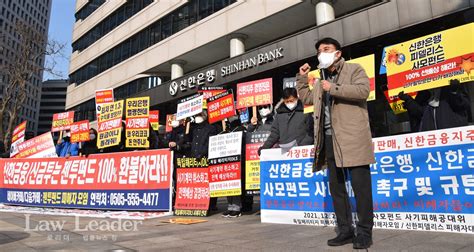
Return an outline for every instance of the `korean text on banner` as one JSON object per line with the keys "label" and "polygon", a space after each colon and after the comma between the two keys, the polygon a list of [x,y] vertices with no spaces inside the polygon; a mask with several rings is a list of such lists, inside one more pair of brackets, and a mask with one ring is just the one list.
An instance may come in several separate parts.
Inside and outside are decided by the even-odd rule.
{"label": "korean text on banner", "polygon": [[114,101],[114,96],[113,89],[105,89],[101,90],[96,90],[95,94],[96,110],[97,117],[98,119],[101,112],[101,109],[102,105],[115,102]]}
{"label": "korean text on banner", "polygon": [[207,99],[209,98],[225,91],[223,87],[208,87],[202,86],[200,87],[199,88],[198,93],[203,95],[203,109],[207,109]]}
{"label": "korean text on banner", "polygon": [[241,183],[241,160],[243,132],[234,132],[232,133],[222,134],[210,137],[209,142],[209,185],[211,197],[234,196],[242,194]]}
{"label": "korean text on banner", "polygon": [[149,137],[149,97],[140,97],[136,98],[132,98],[126,99],[126,148],[148,148],[149,146],[148,135]]}
{"label": "korean text on banner", "polygon": [[252,195],[256,194],[260,194],[260,159],[258,154],[258,150],[263,144],[271,133],[270,131],[260,131],[256,132],[246,132],[246,147],[245,156],[246,154],[245,163],[245,186],[246,194]]}
{"label": "korean text on banner", "polygon": [[117,145],[121,144],[120,143],[122,131],[122,123],[123,105],[124,101],[121,100],[116,102],[106,104],[101,107],[101,113],[98,121],[98,129],[97,146],[99,149]]}
{"label": "korean text on banner", "polygon": [[251,107],[255,106],[271,104],[273,103],[272,90],[272,78],[263,79],[244,83],[237,84],[237,104],[236,108],[239,109],[247,107]]}
{"label": "korean text on banner", "polygon": [[88,120],[84,120],[82,121],[76,122],[71,125],[71,135],[70,142],[73,143],[89,141],[90,139],[89,131],[90,131],[89,125],[89,121]]}
{"label": "korean text on banner", "polygon": [[74,111],[70,111],[68,112],[58,113],[53,115],[53,118],[51,132],[55,132],[59,131],[68,130],[70,129],[70,127],[74,121]]}
{"label": "korean text on banner", "polygon": [[[373,139],[377,164],[371,165],[373,202],[374,210],[374,228],[464,233],[473,233],[474,217],[474,173],[474,126],[465,127],[378,138]],[[332,200],[329,194],[328,177],[327,170],[315,173],[312,172],[312,146],[295,147],[284,155],[279,149],[263,150],[261,158],[261,214],[263,222],[309,225],[334,225],[335,221]],[[355,200],[349,181],[348,184],[352,207],[355,210]]]}
{"label": "korean text on banner", "polygon": [[13,157],[18,154],[18,145],[24,141],[26,129],[27,121],[25,121],[20,124],[14,129],[12,139],[12,143],[10,147],[10,157]]}
{"label": "korean text on banner", "polygon": [[470,23],[458,27],[442,31],[425,36],[388,47],[384,50],[387,58],[387,77],[390,96],[396,95],[402,91],[407,93],[429,89],[449,85],[449,79],[457,79],[461,82],[474,81],[474,75],[470,73],[474,68],[474,23]]}
{"label": "korean text on banner", "polygon": [[0,188],[2,188],[0,195],[0,201],[5,204],[44,207],[79,208],[88,209],[142,210],[171,211],[171,204],[170,200],[172,171],[172,152],[168,150],[158,150],[140,151],[92,155],[87,158],[75,157],[66,158],[18,159],[0,159]]}
{"label": "korean text on banner", "polygon": [[176,118],[177,120],[181,120],[198,114],[202,112],[203,106],[203,95],[198,95],[200,96],[192,96],[182,100],[177,106],[177,111]]}
{"label": "korean text on banner", "polygon": [[220,93],[215,96],[210,97],[207,102],[208,108],[208,119],[210,124],[220,121],[224,120],[226,118],[236,115],[232,90],[227,90],[227,91]]}
{"label": "korean text on banner", "polygon": [[156,131],[158,130],[159,126],[159,111],[157,110],[150,110],[150,117],[149,115],[150,124],[153,130]]}
{"label": "korean text on banner", "polygon": [[209,177],[208,160],[205,158],[177,158],[177,183],[175,209],[175,215],[188,216],[206,216],[210,201],[209,184]]}
{"label": "korean text on banner", "polygon": [[57,157],[56,150],[51,133],[52,132],[48,132],[41,135],[18,144],[17,148],[19,153],[14,158],[40,158]]}

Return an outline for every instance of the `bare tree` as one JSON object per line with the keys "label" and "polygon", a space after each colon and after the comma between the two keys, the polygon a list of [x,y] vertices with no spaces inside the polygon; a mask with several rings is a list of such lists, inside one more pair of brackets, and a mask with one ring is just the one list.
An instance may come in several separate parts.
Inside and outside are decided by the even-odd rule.
{"label": "bare tree", "polygon": [[[0,74],[6,77],[6,82],[4,83],[3,94],[0,104],[0,140],[3,140],[6,146],[10,146],[11,136],[19,113],[27,98],[27,85],[35,74],[41,76],[42,71],[47,71],[55,75],[59,75],[54,72],[54,60],[51,66],[43,66],[44,57],[48,55],[61,55],[64,45],[54,41],[48,41],[47,36],[41,33],[29,25],[22,22],[16,22],[14,29],[13,34],[2,34],[2,41],[16,40],[18,46],[15,51],[8,55],[4,64],[0,66]],[[0,45],[0,50],[5,46]]]}

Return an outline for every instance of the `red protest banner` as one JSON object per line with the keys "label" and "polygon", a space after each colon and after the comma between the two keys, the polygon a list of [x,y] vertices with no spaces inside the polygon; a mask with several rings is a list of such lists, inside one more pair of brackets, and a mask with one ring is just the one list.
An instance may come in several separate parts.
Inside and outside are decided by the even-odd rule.
{"label": "red protest banner", "polygon": [[263,79],[244,83],[237,84],[237,109],[256,106],[269,104],[273,103],[272,90],[272,78]]}
{"label": "red protest banner", "polygon": [[18,145],[24,141],[24,138],[26,130],[27,121],[24,121],[14,129],[12,139],[12,143],[10,149],[10,157],[14,157],[17,153],[18,155]]}
{"label": "red protest banner", "polygon": [[156,130],[157,132],[159,125],[159,111],[157,110],[150,110],[149,113],[149,120],[150,124],[155,132]]}
{"label": "red protest banner", "polygon": [[57,157],[56,150],[50,131],[41,135],[27,141],[20,143],[17,147],[18,153],[14,158],[38,158]]}
{"label": "red protest banner", "polygon": [[224,120],[226,118],[236,115],[232,90],[228,90],[215,96],[210,97],[207,102],[208,108],[208,119],[210,124],[220,121]]}
{"label": "red protest banner", "polygon": [[109,103],[113,103],[114,101],[114,96],[113,89],[105,89],[101,90],[96,90],[95,94],[96,110],[97,117],[98,119],[101,111],[102,104],[103,105]]}
{"label": "red protest banner", "polygon": [[89,126],[89,122],[88,120],[84,120],[82,121],[76,122],[71,125],[71,135],[70,142],[73,143],[89,141],[90,139],[89,130],[90,130]]}
{"label": "red protest banner", "polygon": [[194,158],[177,158],[177,186],[175,208],[175,215],[202,216],[206,216],[210,201],[209,182],[208,160],[205,158],[200,159]]}
{"label": "red protest banner", "polygon": [[166,149],[157,150],[139,151],[91,155],[86,158],[82,157],[58,158],[0,159],[0,167],[8,167],[8,169],[0,169],[0,187],[6,194],[31,195],[28,197],[6,197],[3,203],[19,205],[95,209],[142,210],[163,210],[170,211],[171,174],[173,169],[172,152]]}
{"label": "red protest banner", "polygon": [[74,111],[70,111],[68,112],[58,113],[53,115],[53,118],[51,132],[55,132],[59,131],[68,130],[70,129],[70,127],[74,121]]}

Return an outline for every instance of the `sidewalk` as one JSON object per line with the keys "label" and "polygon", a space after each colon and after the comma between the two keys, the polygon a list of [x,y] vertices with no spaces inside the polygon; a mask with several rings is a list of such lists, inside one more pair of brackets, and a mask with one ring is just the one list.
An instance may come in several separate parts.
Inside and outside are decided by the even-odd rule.
{"label": "sidewalk", "polygon": [[[161,222],[172,217],[165,217],[135,222],[137,231],[101,231],[82,231],[89,225],[103,221],[102,225],[109,224],[114,221],[118,225],[115,219],[80,218],[76,225],[74,217],[66,217],[46,215],[36,215],[26,216],[20,213],[0,213],[0,251],[45,251],[58,250],[81,251],[255,251],[353,251],[351,244],[340,247],[327,247],[326,241],[335,236],[334,227],[317,227],[260,223],[260,217],[254,212],[235,219],[222,218],[219,213],[203,218],[191,217],[195,219],[203,219],[209,222],[187,225],[170,224]],[[374,233],[374,244],[368,251],[453,251],[474,252],[474,235],[428,232],[382,230],[376,229]],[[48,229],[52,230],[52,226],[59,227],[60,223],[65,223],[61,231],[39,231]],[[220,201],[218,206],[221,213],[225,207],[224,202]],[[133,222],[129,221],[130,226],[125,229],[133,229]],[[125,228],[125,220],[120,224]],[[25,226],[31,230],[25,232]]]}

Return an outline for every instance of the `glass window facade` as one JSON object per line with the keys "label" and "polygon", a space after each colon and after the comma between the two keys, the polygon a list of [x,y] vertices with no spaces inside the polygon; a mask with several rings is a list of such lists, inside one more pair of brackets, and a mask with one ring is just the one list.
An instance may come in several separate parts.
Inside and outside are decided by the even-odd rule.
{"label": "glass window facade", "polygon": [[[130,82],[126,84],[114,89],[114,99],[119,100],[127,98],[145,90],[155,87],[160,83],[170,80],[158,77],[147,77],[145,78],[141,78]],[[95,99],[93,98],[69,110],[75,111],[75,121],[84,120],[89,120],[91,121],[96,120]]]}
{"label": "glass window facade", "polygon": [[[179,31],[210,15],[237,1],[235,0],[192,0],[184,5],[145,28],[130,38],[111,49],[81,68],[70,74],[70,83],[75,83],[79,85],[95,76],[127,59]],[[202,3],[206,3],[204,13],[200,12]]]}
{"label": "glass window facade", "polygon": [[75,14],[76,22],[79,20],[84,20],[103,4],[104,4],[106,0],[91,0]]}
{"label": "glass window facade", "polygon": [[154,1],[152,0],[129,0],[122,6],[115,11],[95,26],[92,29],[82,36],[72,44],[73,51],[80,51],[88,47],[94,43],[102,37],[114,29],[128,19],[146,7]]}

